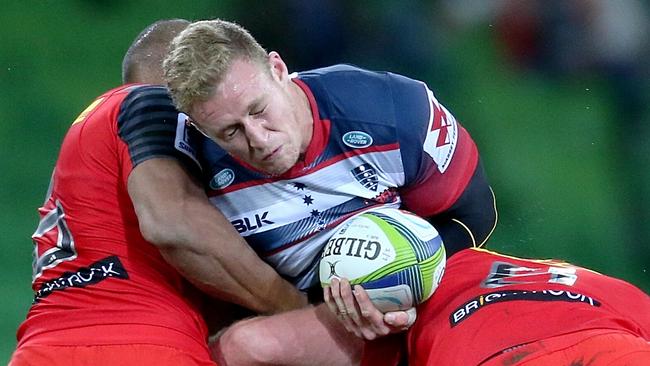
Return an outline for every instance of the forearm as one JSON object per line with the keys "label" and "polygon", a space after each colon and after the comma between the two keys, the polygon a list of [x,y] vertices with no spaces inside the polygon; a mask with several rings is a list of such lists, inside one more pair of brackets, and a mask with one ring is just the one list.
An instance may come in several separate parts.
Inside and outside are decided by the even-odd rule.
{"label": "forearm", "polygon": [[194,285],[211,296],[241,305],[259,313],[270,314],[306,305],[306,297],[276,273],[274,269],[260,259],[218,210],[210,204],[203,190],[174,159],[152,159],[139,164],[129,176],[128,187],[138,218],[142,234],[147,240],[159,248],[163,257]]}
{"label": "forearm", "polygon": [[[185,248],[175,248],[171,247],[160,250],[164,258],[178,270],[181,274],[202,291],[216,298],[241,305],[261,314],[271,314],[302,307],[307,304],[306,297],[277,275],[272,269],[264,270],[257,268],[253,271],[247,271],[243,273],[237,273],[222,265],[222,261],[205,253]],[[247,266],[242,263],[242,267]]]}
{"label": "forearm", "polygon": [[186,209],[180,211],[184,213],[175,217],[182,217],[182,222],[170,223],[166,239],[160,238],[158,242],[170,241],[172,245],[160,245],[161,253],[180,273],[201,290],[214,297],[241,305],[259,313],[268,314],[293,309],[306,305],[306,297],[288,282],[281,278],[273,268],[259,258],[218,211],[205,202],[185,201],[182,206]]}

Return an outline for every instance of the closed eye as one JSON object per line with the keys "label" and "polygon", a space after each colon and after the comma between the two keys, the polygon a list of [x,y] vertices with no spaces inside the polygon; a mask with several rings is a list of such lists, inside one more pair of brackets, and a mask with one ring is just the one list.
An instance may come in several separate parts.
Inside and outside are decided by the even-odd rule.
{"label": "closed eye", "polygon": [[254,109],[252,109],[249,114],[249,115],[254,116],[260,115],[264,113],[266,109],[266,106],[263,107]]}
{"label": "closed eye", "polygon": [[237,132],[238,132],[239,128],[238,126],[232,126],[223,131],[223,135],[227,138],[231,138],[234,137]]}

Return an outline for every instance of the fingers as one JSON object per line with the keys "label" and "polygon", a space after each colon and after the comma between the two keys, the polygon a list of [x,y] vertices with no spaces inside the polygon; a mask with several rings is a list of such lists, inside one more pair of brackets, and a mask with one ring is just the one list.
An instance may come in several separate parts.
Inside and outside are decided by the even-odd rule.
{"label": "fingers", "polygon": [[331,312],[333,310],[347,331],[354,333],[357,337],[362,337],[358,324],[360,318],[348,279],[343,279],[333,278],[330,282],[330,293],[333,305],[330,308]]}
{"label": "fingers", "polygon": [[361,312],[360,311],[353,293],[352,287],[347,279],[344,278],[340,280],[340,292],[345,308],[345,310],[348,316],[355,325],[356,326],[362,326]]}
{"label": "fingers", "polygon": [[338,308],[333,297],[332,292],[331,286],[326,286],[328,287],[324,287],[324,300],[328,307],[328,308],[332,314],[339,315]]}
{"label": "fingers", "polygon": [[415,322],[416,316],[415,307],[404,311],[399,311],[389,312],[385,314],[376,308],[366,291],[359,285],[352,287],[347,279],[332,278],[329,286],[324,289],[324,298],[330,312],[336,315],[338,319],[348,332],[354,333],[358,337],[370,340],[392,333],[400,332],[406,330]]}
{"label": "fingers", "polygon": [[354,289],[354,294],[359,308],[364,320],[365,327],[364,338],[371,340],[379,336],[387,335],[390,331],[390,329],[384,322],[384,314],[377,309],[362,286],[357,285]]}
{"label": "fingers", "polygon": [[393,329],[401,331],[406,330],[411,327],[414,323],[417,317],[417,313],[415,307],[408,309],[404,311],[399,311],[389,312],[384,315],[384,320],[386,324],[390,325]]}
{"label": "fingers", "polygon": [[362,286],[357,285],[354,290],[355,300],[356,298],[361,313],[363,317],[368,318],[372,317],[374,310],[377,310]]}
{"label": "fingers", "polygon": [[331,278],[330,285],[331,293],[337,309],[336,313],[346,315],[347,311],[345,304],[341,296],[341,284],[340,279],[336,278]]}
{"label": "fingers", "polygon": [[410,328],[415,322],[417,318],[417,312],[415,307],[406,310],[407,315],[408,313],[408,318],[406,326],[406,328]]}

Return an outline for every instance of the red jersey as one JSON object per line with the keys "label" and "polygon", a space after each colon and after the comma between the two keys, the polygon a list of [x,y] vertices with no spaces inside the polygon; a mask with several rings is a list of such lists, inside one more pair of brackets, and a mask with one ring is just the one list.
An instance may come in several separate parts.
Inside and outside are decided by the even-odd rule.
{"label": "red jersey", "polygon": [[629,283],[582,268],[555,261],[535,261],[506,256],[480,249],[466,249],[452,256],[448,261],[446,272],[439,287],[430,299],[418,308],[418,319],[408,334],[408,345],[411,365],[476,365],[510,347],[582,330],[620,330],[650,340],[650,297]]}
{"label": "red jersey", "polygon": [[[178,113],[163,87],[131,85],[117,88],[100,96],[75,120],[64,138],[45,202],[39,210],[41,220],[34,236],[34,301],[25,321],[19,328],[17,336],[19,344],[30,343],[90,345],[139,343],[167,345],[196,352],[207,352],[206,340],[207,330],[198,310],[196,291],[162,257],[157,248],[143,239],[135,212],[127,191],[127,178],[135,165],[152,157],[187,158],[173,145],[177,124],[184,115]],[[101,327],[91,331],[87,327]]]}

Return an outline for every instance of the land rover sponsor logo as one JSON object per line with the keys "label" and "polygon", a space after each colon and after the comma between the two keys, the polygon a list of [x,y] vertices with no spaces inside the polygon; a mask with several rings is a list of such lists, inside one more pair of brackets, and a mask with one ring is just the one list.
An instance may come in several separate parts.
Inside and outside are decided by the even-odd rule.
{"label": "land rover sponsor logo", "polygon": [[342,140],[344,143],[346,145],[353,148],[364,148],[372,145],[373,141],[372,137],[367,133],[360,131],[351,131],[343,134]]}
{"label": "land rover sponsor logo", "polygon": [[215,190],[222,189],[228,186],[233,183],[235,176],[234,172],[231,168],[227,168],[222,170],[213,176],[209,183],[210,188]]}

